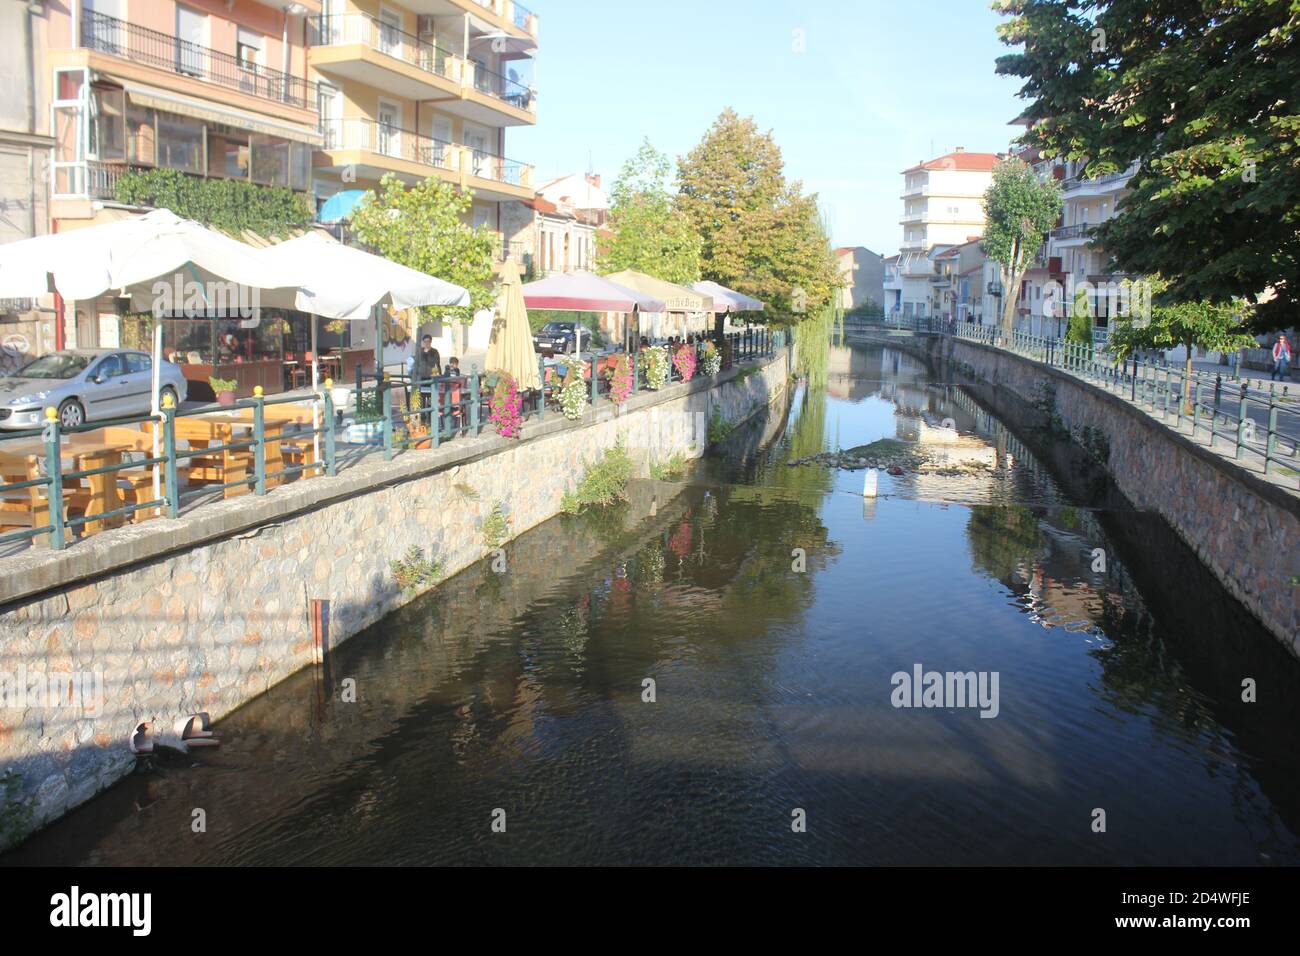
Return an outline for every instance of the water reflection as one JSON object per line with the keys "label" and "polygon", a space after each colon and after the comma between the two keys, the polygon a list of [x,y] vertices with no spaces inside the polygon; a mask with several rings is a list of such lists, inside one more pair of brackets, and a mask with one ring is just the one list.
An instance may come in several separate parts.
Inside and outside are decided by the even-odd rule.
{"label": "water reflection", "polygon": [[[1005,864],[1018,863],[1293,863],[1299,860],[1297,665],[1214,584],[1158,519],[1137,512],[1054,449],[1038,456],[994,414],[998,396],[955,386],[898,350],[831,349],[825,390],[802,389],[735,435],[681,483],[636,482],[624,507],[546,523],[510,545],[508,575],[476,567],[340,648],[332,661],[333,680],[356,679],[358,703],[317,702],[311,673],[300,674],[221,723],[223,746],[152,777],[134,777],[24,846],[5,862],[198,863],[473,862]],[[1000,715],[987,721],[970,709],[894,709],[889,677],[918,663],[936,669],[1000,672]],[[861,472],[785,463],[888,437],[939,449],[937,468],[881,478],[881,498],[863,504]],[[196,839],[188,827],[193,806],[208,809],[209,834]],[[1259,704],[1240,702],[1242,675],[1261,681]],[[1091,833],[1092,808],[1107,809],[1108,833]],[[807,811],[808,833],[790,832],[792,809]],[[505,809],[507,833],[490,832],[490,814]]]}

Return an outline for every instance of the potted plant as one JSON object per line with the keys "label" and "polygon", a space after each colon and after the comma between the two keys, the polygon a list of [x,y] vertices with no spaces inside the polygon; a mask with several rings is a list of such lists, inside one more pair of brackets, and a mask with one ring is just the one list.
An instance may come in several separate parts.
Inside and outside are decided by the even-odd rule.
{"label": "potted plant", "polygon": [[209,383],[215,395],[218,404],[224,406],[234,405],[235,399],[234,389],[238,386],[238,380],[224,379],[212,375],[209,379]]}

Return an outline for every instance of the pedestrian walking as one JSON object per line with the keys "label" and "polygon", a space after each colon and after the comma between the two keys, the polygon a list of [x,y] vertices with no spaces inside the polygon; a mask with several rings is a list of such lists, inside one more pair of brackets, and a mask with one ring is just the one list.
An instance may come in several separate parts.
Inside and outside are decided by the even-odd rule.
{"label": "pedestrian walking", "polygon": [[441,374],[441,362],[440,355],[432,343],[432,335],[425,334],[421,341],[421,345],[414,358],[413,378],[419,385],[424,424],[428,427],[431,423],[432,393],[428,381]]}
{"label": "pedestrian walking", "polygon": [[1280,334],[1271,352],[1273,363],[1271,380],[1287,381],[1289,377],[1289,367],[1292,360],[1292,353],[1286,334]]}

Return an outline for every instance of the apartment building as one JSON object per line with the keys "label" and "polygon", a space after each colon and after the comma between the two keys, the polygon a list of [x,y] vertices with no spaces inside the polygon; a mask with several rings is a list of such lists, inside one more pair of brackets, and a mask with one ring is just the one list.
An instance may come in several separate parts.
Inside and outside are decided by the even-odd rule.
{"label": "apartment building", "polygon": [[1096,226],[1114,217],[1128,193],[1128,183],[1137,170],[1136,164],[1123,172],[1089,178],[1085,161],[1072,160],[1055,164],[1053,175],[1061,181],[1063,204],[1061,224],[1051,232],[1047,244],[1047,257],[1058,261],[1063,281],[1068,278],[1071,289],[1082,287],[1090,290],[1090,307],[1094,320],[1093,341],[1104,342],[1109,334],[1113,313],[1123,308],[1111,290],[1117,290],[1126,276],[1109,271],[1109,255],[1093,237]]}
{"label": "apartment building", "polygon": [[934,314],[933,279],[935,275],[935,257],[953,246],[965,243],[982,234],[984,223],[983,196],[992,179],[992,170],[1002,156],[995,153],[970,153],[960,146],[952,152],[923,162],[904,171],[903,215],[900,221],[903,231],[898,272],[898,307],[900,314],[922,316]]}
{"label": "apartment building", "polygon": [[843,284],[838,293],[838,306],[846,311],[861,307],[873,306],[878,307],[884,303],[884,287],[885,261],[882,256],[863,246],[837,248],[835,252]]}
{"label": "apartment building", "polygon": [[[0,87],[6,92],[0,99],[0,243],[42,235],[48,231],[48,193],[45,183],[53,141],[49,134],[48,73],[41,67],[47,21],[43,3],[0,3]],[[0,300],[0,375],[11,373],[33,357],[53,347],[53,311],[39,308],[42,303],[22,300]]]}
{"label": "apartment building", "polygon": [[[305,37],[308,18],[319,13],[319,0],[288,3],[251,0],[73,0],[67,5],[46,4],[47,29],[46,68],[52,84],[47,102],[54,144],[49,187],[50,229],[58,232],[127,215],[132,211],[113,201],[117,181],[127,169],[170,168],[195,176],[234,179],[306,192],[310,189],[313,152],[322,145],[315,85],[308,77]],[[117,312],[101,301],[63,309],[59,344],[114,347],[119,345]]]}
{"label": "apartment building", "polygon": [[882,260],[882,306],[886,316],[901,314],[902,283],[900,269],[900,255],[896,254]]}
{"label": "apartment building", "polygon": [[467,224],[492,228],[501,236],[503,252],[521,238],[507,229],[502,205],[534,199],[533,167],[508,156],[507,130],[536,123],[537,94],[533,69],[537,47],[538,17],[513,0],[323,0],[320,10],[306,18],[307,56],[311,80],[315,83],[323,142],[315,160],[313,191],[318,205],[341,189],[371,189],[386,172],[412,184],[432,176],[475,192]]}

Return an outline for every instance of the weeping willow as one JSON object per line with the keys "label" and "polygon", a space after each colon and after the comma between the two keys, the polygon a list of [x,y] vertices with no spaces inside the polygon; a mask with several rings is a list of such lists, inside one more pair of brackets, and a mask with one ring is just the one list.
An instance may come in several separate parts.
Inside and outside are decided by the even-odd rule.
{"label": "weeping willow", "polygon": [[825,388],[828,376],[828,364],[832,333],[837,321],[837,307],[828,305],[794,327],[794,335],[797,347],[797,371],[806,381],[810,389],[821,390]]}

